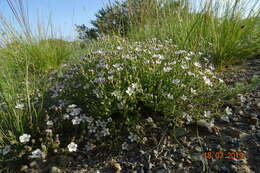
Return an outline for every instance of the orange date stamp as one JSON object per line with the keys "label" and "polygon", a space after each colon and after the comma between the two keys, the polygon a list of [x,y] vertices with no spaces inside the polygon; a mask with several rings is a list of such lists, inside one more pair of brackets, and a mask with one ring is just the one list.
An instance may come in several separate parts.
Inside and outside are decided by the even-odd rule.
{"label": "orange date stamp", "polygon": [[203,157],[209,159],[244,159],[245,157],[244,153],[242,152],[217,152],[213,153],[215,152],[206,152],[202,154]]}

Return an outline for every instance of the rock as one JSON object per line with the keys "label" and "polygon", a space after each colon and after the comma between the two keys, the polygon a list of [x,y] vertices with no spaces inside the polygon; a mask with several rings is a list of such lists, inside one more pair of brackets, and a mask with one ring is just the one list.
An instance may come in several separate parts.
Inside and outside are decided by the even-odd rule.
{"label": "rock", "polygon": [[229,173],[230,171],[230,169],[226,167],[222,167],[221,169],[221,173]]}
{"label": "rock", "polygon": [[167,170],[163,169],[160,169],[155,172],[157,173],[167,173]]}
{"label": "rock", "polygon": [[244,113],[241,109],[239,112],[239,115],[244,115]]}
{"label": "rock", "polygon": [[197,125],[200,127],[205,128],[209,131],[208,132],[212,133],[213,132],[212,127],[213,129],[214,125],[213,123],[208,123],[207,121],[200,119],[202,120],[198,120],[197,123]]}
{"label": "rock", "polygon": [[252,117],[249,121],[251,125],[253,125],[257,126],[259,122],[259,121],[257,117]]}
{"label": "rock", "polygon": [[189,133],[183,128],[177,128],[175,132],[176,137],[179,138],[180,138],[186,135],[187,134]]}
{"label": "rock", "polygon": [[28,166],[27,165],[23,165],[20,170],[22,172],[26,171],[28,168]]}
{"label": "rock", "polygon": [[196,146],[195,149],[197,152],[202,152],[202,148],[198,146]]}
{"label": "rock", "polygon": [[260,102],[258,103],[257,104],[257,108],[260,109]]}
{"label": "rock", "polygon": [[230,123],[230,121],[229,117],[225,116],[221,116],[223,117],[220,117],[220,120],[227,123]]}
{"label": "rock", "polygon": [[54,166],[52,166],[51,169],[51,173],[61,173],[61,171],[58,167]]}
{"label": "rock", "polygon": [[39,166],[38,165],[36,161],[32,161],[29,166],[32,168],[35,167]]}

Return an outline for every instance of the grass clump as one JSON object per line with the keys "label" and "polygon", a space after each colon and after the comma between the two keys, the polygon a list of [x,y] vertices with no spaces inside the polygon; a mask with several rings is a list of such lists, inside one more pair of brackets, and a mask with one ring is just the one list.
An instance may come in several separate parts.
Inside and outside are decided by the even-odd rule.
{"label": "grass clump", "polygon": [[219,71],[226,66],[241,62],[243,60],[251,56],[259,54],[259,7],[259,2],[255,1],[211,1],[176,1],[168,0],[166,1],[161,1],[156,5],[147,3],[148,7],[144,13],[142,23],[133,24],[128,34],[130,39],[141,40],[154,37],[161,39],[171,39],[183,49],[206,52],[212,55],[212,59]]}

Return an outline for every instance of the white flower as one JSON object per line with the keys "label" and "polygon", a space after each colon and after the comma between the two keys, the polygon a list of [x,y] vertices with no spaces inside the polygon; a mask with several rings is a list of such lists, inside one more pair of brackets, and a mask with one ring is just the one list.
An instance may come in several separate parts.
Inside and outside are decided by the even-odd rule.
{"label": "white flower", "polygon": [[127,142],[124,142],[122,145],[122,150],[128,150],[128,146]]}
{"label": "white flower", "polygon": [[74,108],[78,106],[74,104],[73,104],[72,104],[67,107],[69,108]]}
{"label": "white flower", "polygon": [[110,135],[109,129],[108,128],[104,128],[101,132],[102,136],[106,136]]}
{"label": "white flower", "polygon": [[52,133],[52,129],[46,129],[45,132],[48,133]]}
{"label": "white flower", "polygon": [[49,126],[52,126],[53,125],[53,121],[49,120],[49,122],[48,120],[46,124]]}
{"label": "white flower", "polygon": [[133,88],[129,87],[128,88],[126,91],[126,93],[130,96],[131,96],[135,93]]}
{"label": "white flower", "polygon": [[174,98],[174,96],[169,93],[168,95],[167,93],[167,98],[171,100],[175,99]]}
{"label": "white flower", "polygon": [[80,108],[75,108],[75,110],[74,108],[72,112],[70,112],[70,115],[75,116],[79,115],[82,109]]}
{"label": "white flower", "polygon": [[149,117],[145,120],[149,123],[153,123],[153,119],[150,117]]}
{"label": "white flower", "polygon": [[168,65],[175,65],[176,63],[176,61],[175,61],[168,63]]}
{"label": "white flower", "polygon": [[77,125],[81,123],[82,119],[76,116],[76,118],[75,116],[72,120],[72,124],[74,125]]}
{"label": "white flower", "polygon": [[195,77],[196,75],[194,73],[190,72],[188,72],[188,75],[193,76]]}
{"label": "white flower", "polygon": [[117,50],[123,50],[123,47],[119,46],[117,46]]}
{"label": "white flower", "polygon": [[64,120],[69,119],[70,116],[68,114],[64,114],[63,117]]}
{"label": "white flower", "polygon": [[108,122],[112,122],[112,118],[110,116],[107,120]]}
{"label": "white flower", "polygon": [[164,59],[164,56],[159,54],[156,54],[151,57],[155,58]]}
{"label": "white flower", "polygon": [[14,107],[17,109],[23,109],[24,108],[24,104],[18,104]]}
{"label": "white flower", "polygon": [[192,59],[187,56],[183,57],[188,61]]}
{"label": "white flower", "polygon": [[246,100],[246,96],[245,98],[242,94],[240,97],[240,100],[243,104]]}
{"label": "white flower", "polygon": [[180,80],[178,79],[174,80],[172,80],[172,83],[177,84],[181,83],[180,82]]}
{"label": "white flower", "polygon": [[119,100],[123,99],[122,98],[122,95],[120,91],[118,90],[116,90],[111,93],[111,94],[117,98]]}
{"label": "white flower", "polygon": [[205,84],[208,84],[206,85],[212,86],[212,84],[210,80],[211,79],[208,79],[205,75],[203,78],[205,82]]}
{"label": "white flower", "polygon": [[192,116],[188,115],[186,116],[188,123],[192,121],[192,119],[193,121]]}
{"label": "white flower", "polygon": [[182,100],[186,101],[187,100],[187,96],[184,96],[184,95],[180,97]]}
{"label": "white flower", "polygon": [[92,123],[94,120],[94,118],[90,116],[91,117],[86,117],[85,120],[86,121],[89,123]]}
{"label": "white flower", "polygon": [[187,53],[187,51],[183,50],[179,50],[174,53],[176,54],[180,54]]}
{"label": "white flower", "polygon": [[157,64],[161,64],[161,61],[160,60],[156,60],[155,63]]}
{"label": "white flower", "polygon": [[23,135],[19,137],[20,142],[22,143],[26,143],[30,141],[30,139],[31,135],[25,134],[23,134]]}
{"label": "white flower", "polygon": [[35,149],[37,150],[32,151],[32,155],[29,157],[34,158],[43,158],[41,157],[45,154],[39,149]]}
{"label": "white flower", "polygon": [[169,72],[173,69],[170,67],[164,67],[163,70],[165,72]]}
{"label": "white flower", "polygon": [[212,70],[215,70],[215,67],[212,65],[211,65],[208,67]]}
{"label": "white flower", "polygon": [[222,83],[223,83],[225,82],[221,79],[217,79]]}
{"label": "white flower", "polygon": [[73,142],[71,142],[67,147],[69,150],[69,152],[76,152],[77,150],[77,144]]}
{"label": "white flower", "polygon": [[112,76],[108,76],[108,80],[113,80],[114,76],[110,75]]}
{"label": "white flower", "polygon": [[138,140],[138,136],[137,135],[132,133],[131,131],[130,134],[128,137],[128,139],[132,142],[133,142]]}
{"label": "white flower", "polygon": [[195,62],[194,65],[197,67],[201,68],[201,64],[199,62]]}
{"label": "white flower", "polygon": [[10,145],[6,145],[4,149],[3,147],[2,154],[4,155],[8,154],[11,150],[11,146]]}
{"label": "white flower", "polygon": [[192,88],[191,87],[191,92],[192,94],[196,94],[198,92]]}
{"label": "white flower", "polygon": [[180,66],[183,68],[181,69],[185,69],[184,70],[189,68],[188,65],[184,64]]}
{"label": "white flower", "polygon": [[204,117],[209,117],[211,115],[211,111],[204,111]]}
{"label": "white flower", "polygon": [[225,111],[227,115],[232,115],[232,109],[228,107],[226,107]]}

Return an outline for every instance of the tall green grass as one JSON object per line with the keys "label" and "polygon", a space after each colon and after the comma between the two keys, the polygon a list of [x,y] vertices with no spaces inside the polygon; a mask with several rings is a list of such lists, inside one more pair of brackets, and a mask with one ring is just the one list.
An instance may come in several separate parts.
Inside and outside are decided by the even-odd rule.
{"label": "tall green grass", "polygon": [[[19,25],[17,27],[2,16],[0,16],[0,69],[0,144],[8,143],[17,141],[16,137],[28,131],[35,132],[42,118],[43,112],[41,105],[43,100],[48,81],[47,77],[52,71],[57,69],[62,63],[69,59],[75,51],[76,47],[73,43],[66,41],[59,37],[53,32],[54,28],[49,29],[51,25],[39,25],[37,30],[33,31],[25,14],[26,8],[22,1],[17,1],[19,4],[14,4],[9,1],[9,4]],[[23,108],[18,108],[19,104],[23,104]]]}
{"label": "tall green grass", "polygon": [[[253,55],[259,54],[259,48],[260,42],[259,37],[260,33],[259,1],[246,0],[244,1],[237,0],[233,1],[227,0],[229,1],[201,1],[203,0],[193,1],[190,0],[180,1],[167,0],[157,4],[147,2],[144,6],[145,7],[143,16],[140,16],[142,22],[133,22],[128,36],[135,40],[142,40],[153,37],[160,39],[172,39],[174,43],[186,49],[203,52],[212,55],[212,60],[217,66],[219,70],[223,69],[225,66],[237,63]],[[134,6],[128,8],[135,8]]]}

